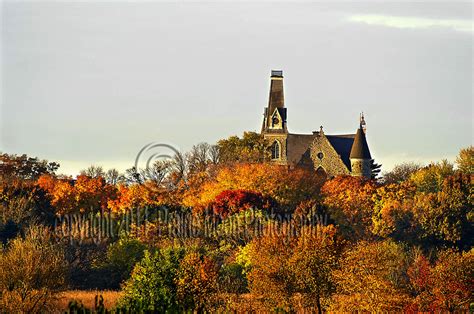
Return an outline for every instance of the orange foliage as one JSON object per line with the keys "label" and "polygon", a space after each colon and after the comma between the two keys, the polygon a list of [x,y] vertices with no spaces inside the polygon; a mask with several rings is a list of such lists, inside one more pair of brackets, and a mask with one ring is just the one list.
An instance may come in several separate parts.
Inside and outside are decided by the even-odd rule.
{"label": "orange foliage", "polygon": [[391,241],[377,242],[372,242],[361,241],[354,247],[346,252],[340,262],[340,267],[332,272],[337,283],[338,289],[334,296],[330,311],[342,312],[399,312],[405,308],[410,299],[406,286],[404,272],[406,268],[405,262],[406,258],[402,246]]}
{"label": "orange foliage", "polygon": [[122,213],[128,210],[142,208],[160,206],[166,204],[167,197],[168,193],[163,188],[159,187],[153,182],[148,181],[143,184],[134,184],[129,186],[119,185],[118,189],[117,198],[108,201],[108,206],[113,212]]}
{"label": "orange foliage", "polygon": [[411,232],[414,232],[415,226],[413,224],[412,213],[414,204],[413,199],[416,191],[416,187],[411,182],[407,181],[399,184],[391,184],[379,187],[376,192],[374,211],[372,219],[373,225],[373,233],[383,237],[392,236],[400,236],[400,233],[403,233],[405,237],[409,237]]}
{"label": "orange foliage", "polygon": [[198,182],[188,182],[189,186],[189,190],[184,196],[183,202],[185,206],[196,208],[208,208],[218,195],[222,192],[228,190],[249,190],[261,193],[264,197],[270,197],[276,200],[281,206],[295,206],[302,201],[316,196],[318,190],[321,185],[321,180],[315,175],[314,171],[309,171],[301,169],[289,170],[285,167],[272,164],[236,164],[232,166],[223,167],[218,170],[215,178],[206,177],[203,173],[195,180]]}
{"label": "orange foliage", "polygon": [[467,252],[459,253],[452,250],[448,250],[441,253],[431,273],[433,280],[433,291],[438,307],[443,310],[451,312],[460,311],[469,311],[469,304],[472,303],[472,293],[474,289],[474,248]]}
{"label": "orange foliage", "polygon": [[177,295],[181,305],[187,308],[195,308],[198,312],[202,312],[207,304],[211,303],[215,292],[217,291],[218,269],[216,264],[209,258],[196,253],[188,253],[183,259],[180,264],[176,279],[177,291]]}
{"label": "orange foliage", "polygon": [[60,214],[75,212],[85,212],[90,210],[95,211],[97,210],[106,209],[108,200],[114,197],[115,193],[115,187],[106,183],[102,177],[93,178],[83,175],[79,175],[75,181],[55,178],[49,175],[42,175],[37,181],[37,185],[42,189],[46,191],[51,200],[51,205],[57,208],[57,212]]}
{"label": "orange foliage", "polygon": [[326,182],[320,190],[324,198],[323,204],[328,207],[331,217],[340,225],[350,227],[354,230],[357,237],[362,237],[369,233],[371,224],[372,211],[374,204],[373,196],[376,192],[377,186],[373,180],[368,180],[364,178],[348,176],[339,176]]}

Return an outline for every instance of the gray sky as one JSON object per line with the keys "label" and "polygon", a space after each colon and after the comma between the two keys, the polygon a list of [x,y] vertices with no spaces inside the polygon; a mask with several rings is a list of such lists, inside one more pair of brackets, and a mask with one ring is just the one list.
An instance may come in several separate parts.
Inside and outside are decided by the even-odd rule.
{"label": "gray sky", "polygon": [[326,134],[355,133],[360,110],[366,115],[369,144],[374,158],[388,170],[396,163],[407,161],[429,162],[446,158],[453,160],[460,148],[471,145],[473,136],[473,50],[472,4],[468,2],[400,2],[396,3],[364,2],[182,2],[31,2],[3,1],[1,14],[2,74],[0,130],[0,152],[25,153],[61,163],[60,173],[74,174],[91,164],[124,169],[132,166],[139,149],[151,141],[172,143],[185,152],[194,144],[204,141],[211,143],[246,130],[259,131],[263,112],[268,100],[270,69],[283,69],[289,131],[297,133],[309,133],[323,124]]}

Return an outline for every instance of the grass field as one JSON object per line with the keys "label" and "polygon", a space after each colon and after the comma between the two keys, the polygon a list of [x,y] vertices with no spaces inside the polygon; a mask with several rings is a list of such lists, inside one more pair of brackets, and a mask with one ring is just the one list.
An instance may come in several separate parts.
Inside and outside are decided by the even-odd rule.
{"label": "grass field", "polygon": [[61,293],[58,296],[57,304],[56,308],[61,311],[68,309],[69,301],[75,300],[82,303],[85,307],[90,309],[94,309],[95,305],[95,299],[96,295],[102,295],[104,299],[104,304],[107,309],[111,309],[114,308],[117,302],[120,297],[121,293],[120,291],[114,291],[106,290],[102,291],[96,290],[69,290]]}

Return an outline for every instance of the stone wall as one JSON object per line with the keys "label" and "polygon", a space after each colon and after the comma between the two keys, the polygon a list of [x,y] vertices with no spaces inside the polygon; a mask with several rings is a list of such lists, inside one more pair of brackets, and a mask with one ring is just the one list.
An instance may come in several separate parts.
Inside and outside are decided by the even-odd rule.
{"label": "stone wall", "polygon": [[278,164],[287,165],[287,134],[273,134],[269,133],[271,134],[264,134],[264,138],[267,140],[269,145],[271,146],[274,142],[276,140],[279,142],[280,146],[280,159],[272,161]]}
{"label": "stone wall", "polygon": [[350,171],[344,163],[339,155],[332,146],[329,141],[324,134],[318,134],[314,139],[310,149],[311,153],[311,158],[313,161],[315,171],[320,167],[324,169],[329,177],[339,175],[350,174]]}

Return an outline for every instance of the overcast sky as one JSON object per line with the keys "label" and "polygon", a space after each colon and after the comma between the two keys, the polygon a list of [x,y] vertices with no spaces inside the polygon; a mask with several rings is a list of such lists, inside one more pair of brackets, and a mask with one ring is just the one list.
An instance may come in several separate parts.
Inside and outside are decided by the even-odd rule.
{"label": "overcast sky", "polygon": [[74,174],[91,164],[123,170],[132,166],[139,150],[151,141],[171,143],[184,151],[199,142],[215,143],[219,139],[242,134],[244,130],[259,131],[263,112],[268,100],[270,69],[283,69],[289,131],[296,133],[309,133],[323,125],[327,134],[354,133],[358,125],[359,111],[366,114],[368,141],[374,158],[388,171],[394,164],[406,161],[429,162],[446,158],[453,160],[460,148],[473,144],[473,39],[472,4],[468,2],[403,2],[383,4],[379,1],[357,2],[176,2],[31,2],[3,1],[1,14],[2,76],[0,130],[0,152],[23,153],[61,163],[60,173]]}

